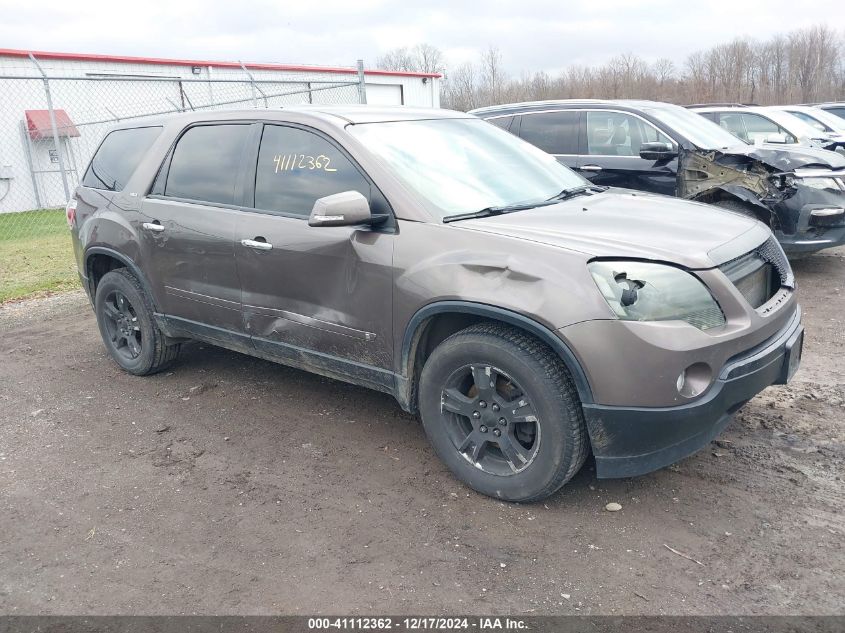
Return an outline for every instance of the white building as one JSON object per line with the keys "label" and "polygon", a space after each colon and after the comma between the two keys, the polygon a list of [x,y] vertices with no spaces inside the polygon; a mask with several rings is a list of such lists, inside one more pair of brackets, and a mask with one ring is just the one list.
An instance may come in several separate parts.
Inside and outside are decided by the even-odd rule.
{"label": "white building", "polygon": [[[188,110],[265,107],[299,104],[340,104],[361,102],[359,71],[356,67],[324,67],[277,64],[149,58],[0,49],[0,213],[63,206],[66,197],[60,171],[63,166],[71,187],[77,182],[107,128],[117,121]],[[366,102],[370,104],[439,107],[440,74],[363,70]],[[60,144],[56,148],[43,77],[48,77]]]}

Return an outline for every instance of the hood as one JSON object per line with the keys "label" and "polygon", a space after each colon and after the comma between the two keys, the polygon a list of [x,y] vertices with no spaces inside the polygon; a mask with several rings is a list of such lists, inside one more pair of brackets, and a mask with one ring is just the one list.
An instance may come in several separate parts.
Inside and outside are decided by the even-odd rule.
{"label": "hood", "polygon": [[717,151],[724,155],[741,155],[760,161],[781,172],[790,172],[800,168],[815,167],[835,169],[845,168],[845,158],[842,154],[819,148],[792,145],[786,146],[778,144],[763,144],[759,145],[745,145]]}
{"label": "hood", "polygon": [[588,196],[581,196],[553,205],[495,216],[462,221],[455,224],[462,228],[508,236],[582,252],[591,257],[621,257],[671,262],[693,269],[712,268],[748,252],[770,237],[771,233],[763,224],[747,217],[707,205],[664,196],[610,190]]}

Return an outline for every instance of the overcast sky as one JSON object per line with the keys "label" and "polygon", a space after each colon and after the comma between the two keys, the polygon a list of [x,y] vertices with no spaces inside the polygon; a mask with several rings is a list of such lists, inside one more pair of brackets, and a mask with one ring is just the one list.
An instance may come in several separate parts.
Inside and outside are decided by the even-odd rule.
{"label": "overcast sky", "polygon": [[688,53],[739,37],[764,39],[773,34],[821,22],[838,28],[845,24],[845,3],[840,0],[767,0],[709,0],[703,3],[680,0],[540,0],[465,2],[441,0],[382,1],[378,0],[204,0],[137,1],[103,0],[45,1],[28,3],[0,0],[0,47],[37,50],[201,59],[300,63],[322,65],[352,65],[359,57],[372,67],[378,55],[392,48],[427,41],[443,50],[451,64],[475,59],[489,45],[498,46],[509,73],[539,70],[554,71],[569,65],[601,63],[619,53],[635,53],[649,60],[667,56],[680,64]]}

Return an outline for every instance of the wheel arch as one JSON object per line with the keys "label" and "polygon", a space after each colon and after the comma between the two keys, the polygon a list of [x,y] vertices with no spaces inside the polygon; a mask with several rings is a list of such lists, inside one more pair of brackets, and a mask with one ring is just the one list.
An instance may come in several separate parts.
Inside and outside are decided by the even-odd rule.
{"label": "wheel arch", "polygon": [[84,264],[86,290],[93,302],[96,291],[97,284],[104,274],[112,270],[125,267],[131,271],[139,281],[144,290],[147,294],[155,310],[158,311],[154,296],[151,291],[151,287],[145,275],[137,264],[128,256],[113,249],[99,246],[86,248]]}
{"label": "wheel arch", "polygon": [[693,201],[714,204],[720,201],[732,201],[748,205],[753,209],[759,220],[772,227],[775,213],[772,209],[761,201],[759,196],[752,191],[739,185],[725,184],[701,194],[692,199]]}
{"label": "wheel arch", "polygon": [[582,403],[593,403],[592,392],[585,373],[577,358],[568,345],[549,328],[535,320],[516,312],[490,305],[463,301],[439,301],[425,306],[416,312],[406,325],[399,356],[399,370],[397,374],[396,396],[404,410],[416,411],[417,384],[420,372],[427,356],[437,344],[452,334],[471,325],[482,321],[503,323],[528,333],[545,343],[555,352],[569,372]]}

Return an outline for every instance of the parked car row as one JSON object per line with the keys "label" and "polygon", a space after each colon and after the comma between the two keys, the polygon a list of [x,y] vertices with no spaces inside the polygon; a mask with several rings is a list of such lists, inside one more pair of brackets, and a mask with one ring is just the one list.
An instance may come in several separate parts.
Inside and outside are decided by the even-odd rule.
{"label": "parked car row", "polygon": [[750,144],[760,143],[793,144],[845,152],[845,120],[823,110],[808,106],[747,106],[739,104],[721,104],[715,105],[688,106],[691,110],[716,123],[744,142]]}
{"label": "parked car row", "polygon": [[[506,133],[468,113],[401,108],[311,106],[276,110],[190,113],[164,119],[122,122],[104,138],[67,208],[79,275],[91,299],[104,344],[112,359],[129,374],[148,375],[172,365],[185,341],[202,341],[392,394],[405,410],[418,413],[436,453],[458,478],[482,493],[505,500],[530,501],[549,496],[573,476],[592,452],[599,477],[633,476],[661,468],[709,444],[741,405],[770,384],[790,381],[801,361],[803,330],[790,264],[770,230],[755,218],[769,214],[782,239],[798,248],[811,248],[811,239],[835,239],[844,229],[822,225],[839,199],[824,178],[840,184],[843,159],[832,152],[735,145],[733,136],[684,108],[648,103],[577,102],[513,106],[484,112]],[[636,188],[725,204],[753,218],[680,199],[636,192]],[[557,159],[512,135],[517,135],[557,154]],[[813,203],[815,191],[830,196],[831,202]]]}
{"label": "parked car row", "polygon": [[[813,139],[845,139],[844,135],[828,135],[788,113],[794,108],[755,108],[733,105],[684,107],[658,102],[640,101],[566,100],[503,105],[473,110],[474,114],[548,152],[595,184],[674,196],[700,202],[714,204],[760,220],[770,227],[787,253],[795,255],[810,253],[845,243],[845,154],[820,148]],[[827,121],[831,111],[818,110]]]}

